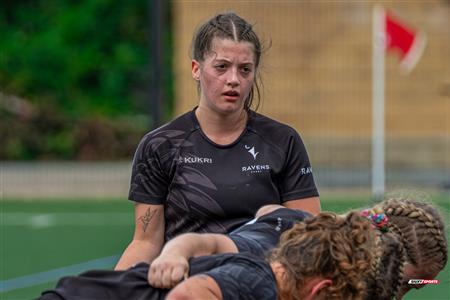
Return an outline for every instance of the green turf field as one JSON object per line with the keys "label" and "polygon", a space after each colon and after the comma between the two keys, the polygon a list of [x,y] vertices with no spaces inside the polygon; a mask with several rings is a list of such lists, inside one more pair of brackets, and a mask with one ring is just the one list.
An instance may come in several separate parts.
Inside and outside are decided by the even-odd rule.
{"label": "green turf field", "polygon": [[[1,231],[0,242],[0,299],[32,299],[38,296],[41,291],[54,286],[56,279],[63,275],[80,273],[84,270],[96,268],[111,268],[119,255],[127,245],[132,235],[133,229],[133,204],[126,200],[65,200],[58,201],[46,201],[0,200]],[[438,285],[431,285],[419,290],[410,292],[405,299],[450,299],[450,270],[448,266],[438,277],[442,282]],[[361,197],[338,197],[322,196],[322,209],[341,212],[351,208],[363,207],[368,202]],[[450,210],[450,204],[448,195],[441,195],[432,198],[435,202],[442,206],[447,215]]]}

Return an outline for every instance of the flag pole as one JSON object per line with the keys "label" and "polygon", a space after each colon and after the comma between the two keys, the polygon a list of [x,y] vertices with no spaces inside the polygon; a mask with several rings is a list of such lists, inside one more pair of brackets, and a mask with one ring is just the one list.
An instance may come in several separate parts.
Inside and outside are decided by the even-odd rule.
{"label": "flag pole", "polygon": [[382,197],[385,191],[385,47],[386,43],[385,24],[385,14],[383,8],[379,6],[374,6],[373,10],[372,47],[372,193],[373,197],[378,198]]}

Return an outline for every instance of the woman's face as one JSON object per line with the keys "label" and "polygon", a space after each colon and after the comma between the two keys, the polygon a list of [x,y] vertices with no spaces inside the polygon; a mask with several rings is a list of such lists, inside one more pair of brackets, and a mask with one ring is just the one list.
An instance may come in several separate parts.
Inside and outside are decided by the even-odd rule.
{"label": "woman's face", "polygon": [[255,61],[253,44],[246,42],[237,42],[230,39],[213,38],[211,51],[205,55],[203,62],[192,60],[192,74],[195,80],[200,81],[200,107],[206,107],[220,114],[228,114],[242,110],[244,103],[250,92],[255,78]]}

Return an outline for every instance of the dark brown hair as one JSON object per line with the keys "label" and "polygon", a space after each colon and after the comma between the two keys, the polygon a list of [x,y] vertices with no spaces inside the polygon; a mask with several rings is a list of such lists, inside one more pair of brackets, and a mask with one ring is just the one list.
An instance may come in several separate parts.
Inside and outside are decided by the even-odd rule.
{"label": "dark brown hair", "polygon": [[230,39],[237,42],[245,41],[251,43],[253,46],[255,61],[255,79],[249,95],[244,102],[244,109],[249,111],[253,103],[254,94],[256,89],[256,92],[258,101],[255,106],[255,110],[259,107],[260,99],[260,86],[262,86],[262,82],[258,70],[262,52],[262,47],[259,39],[252,27],[248,22],[233,12],[224,13],[218,14],[202,24],[194,34],[192,46],[192,58],[200,62],[204,61],[205,55],[209,54],[212,50],[212,42],[215,37],[223,39]]}

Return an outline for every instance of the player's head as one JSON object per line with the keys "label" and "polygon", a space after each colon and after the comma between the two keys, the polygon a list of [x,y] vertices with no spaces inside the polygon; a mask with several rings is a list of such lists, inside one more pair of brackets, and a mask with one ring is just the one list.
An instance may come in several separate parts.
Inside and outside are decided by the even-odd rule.
{"label": "player's head", "polygon": [[371,222],[357,212],[352,212],[344,216],[339,216],[333,213],[322,213],[297,224],[291,229],[283,234],[278,245],[271,253],[269,259],[272,265],[277,264],[282,266],[282,279],[278,282],[280,299],[362,299],[366,293],[367,283],[361,279],[369,276],[376,258],[373,250],[377,236],[376,230],[371,229]]}
{"label": "player's head", "polygon": [[402,239],[406,253],[406,263],[404,269],[404,277],[397,295],[398,300],[411,288],[420,288],[420,285],[412,285],[408,284],[409,279],[433,279],[445,267],[448,257],[448,246],[445,234],[445,224],[437,208],[428,203],[419,201],[401,198],[391,198],[376,205],[373,209],[386,214],[389,219],[390,228]]}
{"label": "player's head", "polygon": [[[258,67],[260,63],[262,51],[262,46],[259,38],[253,29],[252,25],[235,13],[229,12],[218,14],[208,20],[200,26],[193,36],[192,51],[193,67],[195,63],[202,64],[208,56],[214,52],[214,47],[218,40],[228,40],[233,41],[239,44],[243,44],[248,43],[251,47],[253,54],[253,67],[254,77],[252,78],[251,87],[248,93],[245,97],[243,104],[244,109],[248,110],[252,105],[255,91],[259,102],[260,94],[260,88],[258,83],[259,77]],[[200,80],[199,76],[194,76],[195,80]],[[199,90],[201,86],[199,83]],[[259,106],[257,102],[256,107]]]}

